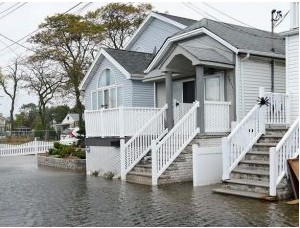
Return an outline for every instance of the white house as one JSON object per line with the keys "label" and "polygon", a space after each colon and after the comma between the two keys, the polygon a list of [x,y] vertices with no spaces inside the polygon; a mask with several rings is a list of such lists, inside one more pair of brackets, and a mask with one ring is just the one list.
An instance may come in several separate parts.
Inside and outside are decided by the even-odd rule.
{"label": "white house", "polygon": [[74,128],[79,126],[79,114],[75,113],[70,113],[66,115],[66,116],[60,124],[54,124],[53,127],[54,127],[56,131],[62,131],[69,128]]}
{"label": "white house", "polygon": [[[106,109],[89,110],[85,111],[86,121],[87,142],[91,145],[87,148],[87,163],[88,171],[98,171],[102,172],[111,171],[121,174],[121,179],[131,182],[154,185],[192,180],[192,144],[198,144],[202,147],[214,147],[222,150],[222,137],[228,135],[231,131],[231,122],[238,122],[237,126],[233,132],[233,140],[226,138],[223,144],[230,152],[223,153],[230,162],[224,164],[224,174],[228,176],[248,150],[262,134],[266,124],[290,125],[286,109],[288,105],[285,93],[285,52],[284,37],[278,34],[272,35],[265,31],[204,19],[184,27],[172,35],[160,38],[165,29],[160,30],[158,26],[147,26],[147,23],[143,23],[131,40],[136,46],[129,43],[126,48],[134,48],[152,53],[153,49],[159,50],[143,71],[144,77],[140,83],[153,83],[153,101],[154,107],[149,107],[145,101],[142,107],[134,106],[131,98],[123,93],[122,105],[118,107],[110,106]],[[93,75],[88,73],[82,84],[84,88],[93,88],[88,86],[99,84],[103,75],[114,75],[108,70],[102,69]],[[270,97],[267,119],[263,119],[262,110],[256,105],[258,96],[263,97]],[[146,49],[147,45],[156,43],[156,39],[160,40],[160,48],[152,48]],[[97,93],[97,102],[102,101],[105,92]],[[132,80],[133,73],[127,67],[127,79]],[[86,89],[85,94],[92,94],[93,89]],[[138,94],[141,100],[150,95]],[[86,99],[93,99],[96,95],[87,95]],[[261,86],[265,87],[265,91],[258,92]],[[176,17],[163,15],[171,20]],[[157,33],[150,32],[153,28],[157,29]],[[98,89],[102,91],[113,85],[107,87]],[[111,62],[117,58],[113,57]]]}
{"label": "white house", "polygon": [[195,22],[194,20],[155,12],[151,12],[126,44],[124,50],[118,50],[107,48],[102,48],[98,54],[95,60],[81,83],[80,88],[85,93],[85,108],[87,138],[86,145],[88,146],[87,161],[87,170],[92,172],[96,170],[101,172],[112,171],[120,175],[120,129],[119,119],[121,115],[124,117],[122,121],[126,121],[124,136],[130,137],[150,119],[160,109],[155,107],[154,99],[155,89],[153,82],[143,83],[144,71],[145,70],[167,37],[171,36]]}

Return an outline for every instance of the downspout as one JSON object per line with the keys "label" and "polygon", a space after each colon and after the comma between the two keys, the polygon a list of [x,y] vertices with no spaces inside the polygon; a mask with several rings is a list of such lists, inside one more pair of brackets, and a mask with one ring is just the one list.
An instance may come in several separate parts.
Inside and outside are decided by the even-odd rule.
{"label": "downspout", "polygon": [[242,105],[243,109],[242,107],[243,118],[245,115],[245,110],[244,95],[244,68],[242,63],[249,59],[250,55],[249,51],[245,57],[241,59],[241,68],[240,66],[241,72],[241,74],[242,78],[241,76],[242,91],[241,96],[242,94]]}

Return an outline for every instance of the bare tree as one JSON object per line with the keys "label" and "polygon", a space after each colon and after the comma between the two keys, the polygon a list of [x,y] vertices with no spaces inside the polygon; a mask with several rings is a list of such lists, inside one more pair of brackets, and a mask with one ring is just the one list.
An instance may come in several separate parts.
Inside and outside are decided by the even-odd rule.
{"label": "bare tree", "polygon": [[64,75],[61,73],[48,62],[43,60],[35,61],[30,61],[30,60],[26,63],[26,67],[28,70],[26,73],[26,78],[24,78],[25,85],[24,87],[29,90],[29,93],[35,93],[38,97],[38,112],[41,122],[42,126],[45,131],[49,124],[46,122],[46,107],[51,101],[54,97],[56,93],[57,93],[61,90],[62,86],[65,82],[63,81]]}
{"label": "bare tree", "polygon": [[20,68],[20,59],[16,58],[13,65],[8,67],[8,69],[5,74],[0,72],[0,85],[5,93],[9,97],[11,101],[10,114],[10,119],[11,129],[13,129],[14,125],[14,116],[15,102],[17,94],[18,89],[19,89],[21,80],[23,79],[24,73],[23,69]]}

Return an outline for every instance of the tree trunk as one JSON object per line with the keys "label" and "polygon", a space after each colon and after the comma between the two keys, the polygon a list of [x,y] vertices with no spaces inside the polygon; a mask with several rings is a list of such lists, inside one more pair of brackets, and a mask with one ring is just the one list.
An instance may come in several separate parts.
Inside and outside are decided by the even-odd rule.
{"label": "tree trunk", "polygon": [[80,129],[83,125],[83,107],[82,103],[80,99],[80,91],[78,87],[75,87],[76,104],[76,108],[79,115],[79,127]]}

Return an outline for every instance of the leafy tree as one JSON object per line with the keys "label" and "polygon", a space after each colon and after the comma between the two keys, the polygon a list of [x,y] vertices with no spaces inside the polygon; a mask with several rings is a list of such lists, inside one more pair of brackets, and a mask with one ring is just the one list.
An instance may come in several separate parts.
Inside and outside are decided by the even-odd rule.
{"label": "leafy tree", "polygon": [[16,117],[16,125],[21,126],[21,125],[31,127],[29,128],[34,129],[36,125],[39,121],[39,119],[37,119],[38,112],[38,108],[36,104],[32,103],[28,103],[21,106],[20,110],[20,114],[17,114]]}
{"label": "leafy tree", "polygon": [[47,117],[50,122],[53,122],[54,119],[56,123],[61,123],[68,113],[70,113],[70,107],[69,107],[66,105],[61,105],[59,106],[48,108],[47,113]]}
{"label": "leafy tree", "polygon": [[126,40],[130,37],[139,26],[152,8],[151,4],[142,3],[135,6],[131,3],[110,3],[94,11],[92,11],[87,14],[87,18],[88,18],[98,23],[103,25],[105,29],[105,40],[104,44],[105,46],[117,49],[122,49]]}
{"label": "leafy tree", "polygon": [[64,90],[69,92],[75,95],[77,111],[79,114],[79,122],[82,123],[83,106],[81,100],[81,94],[79,88],[80,83],[84,76],[94,57],[95,52],[104,38],[103,34],[104,30],[103,26],[95,23],[88,18],[79,15],[65,14],[57,14],[57,15],[46,17],[45,22],[39,25],[41,31],[32,36],[29,40],[32,43],[36,44],[36,53],[32,59],[38,59],[51,60],[54,64],[58,64],[66,77],[67,81],[65,85]]}
{"label": "leafy tree", "polygon": [[18,88],[19,90],[21,80],[23,79],[24,73],[22,69],[20,69],[20,62],[18,58],[14,60],[14,62],[13,66],[8,66],[8,70],[5,74],[0,72],[0,85],[5,93],[10,99],[11,100],[10,115],[11,129],[15,128],[14,127],[14,116],[15,102],[17,94]]}
{"label": "leafy tree", "polygon": [[35,59],[35,57],[32,58],[36,60],[29,59],[26,64],[28,71],[25,80],[24,78],[25,83],[26,83],[24,87],[28,89],[31,93],[35,93],[38,97],[39,101],[38,102],[38,112],[41,122],[44,131],[48,127],[48,123],[46,119],[46,105],[51,101],[54,96],[61,88],[61,84],[65,83],[63,82],[64,75],[52,68],[50,63],[44,60],[39,59]]}

